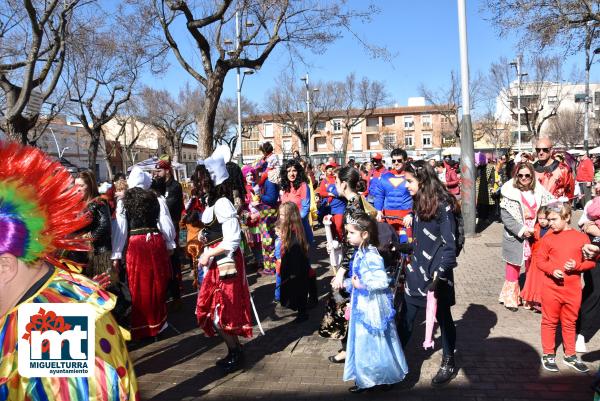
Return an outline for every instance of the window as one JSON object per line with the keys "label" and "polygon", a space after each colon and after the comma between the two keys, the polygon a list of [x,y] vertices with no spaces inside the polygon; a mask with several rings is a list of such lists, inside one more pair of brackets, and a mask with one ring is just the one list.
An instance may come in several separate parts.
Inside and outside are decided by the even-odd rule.
{"label": "window", "polygon": [[404,129],[407,130],[414,130],[414,120],[413,116],[407,116],[405,117],[404,118]]}
{"label": "window", "polygon": [[396,134],[394,133],[385,133],[383,136],[383,140],[384,148],[389,149],[394,149],[396,146],[397,141],[396,138]]}
{"label": "window", "polygon": [[361,151],[362,149],[362,137],[356,136],[354,137],[352,137],[352,150],[355,151]]}
{"label": "window", "polygon": [[432,127],[432,119],[431,115],[424,115],[421,117],[422,127],[424,129],[431,129]]}
{"label": "window", "polygon": [[336,119],[337,120],[332,120],[333,131],[336,132],[341,132],[342,130],[342,120]]}
{"label": "window", "polygon": [[548,104],[552,106],[557,104],[558,101],[558,97],[556,96],[548,96]]}
{"label": "window", "polygon": [[369,149],[378,149],[380,148],[379,135],[375,134],[368,134],[367,137],[368,145]]}
{"label": "window", "polygon": [[413,147],[414,145],[413,136],[411,135],[407,136],[406,135],[404,141],[405,143],[405,147]]}
{"label": "window", "polygon": [[291,130],[288,124],[282,124],[282,136],[287,137],[287,136],[291,136]]}
{"label": "window", "polygon": [[265,123],[264,125],[264,129],[263,136],[266,138],[272,138],[273,136],[273,124],[271,123]]}
{"label": "window", "polygon": [[576,94],[575,93],[574,98],[575,103],[581,103],[585,101],[585,94]]}
{"label": "window", "polygon": [[258,155],[259,153],[258,146],[259,148],[259,141],[257,140],[250,140],[244,139],[242,142],[242,153],[245,155]]}
{"label": "window", "polygon": [[353,125],[350,130],[351,133],[361,133],[362,131],[362,121],[364,121],[359,119],[355,119],[352,121],[352,125]]}
{"label": "window", "polygon": [[371,118],[367,118],[366,125],[366,130],[369,131],[377,131],[379,126],[379,118],[377,117],[369,117]]}
{"label": "window", "polygon": [[319,131],[324,131],[326,128],[326,123],[323,121],[319,121],[316,125],[316,130]]}
{"label": "window", "polygon": [[387,117],[383,117],[382,122],[383,122],[383,126],[390,126],[395,124],[395,117],[393,116],[385,116]]}
{"label": "window", "polygon": [[427,148],[432,147],[432,135],[430,134],[423,134],[422,139],[422,143],[424,148]]}
{"label": "window", "polygon": [[292,146],[292,141],[288,139],[289,140],[283,140],[282,145],[283,143],[283,150],[286,154],[287,153],[291,152]]}
{"label": "window", "polygon": [[594,92],[594,103],[596,106],[600,106],[600,92]]}
{"label": "window", "polygon": [[250,134],[249,135],[249,139],[253,139],[258,140],[259,138],[259,133],[256,125],[249,125],[242,128],[244,133]]}
{"label": "window", "polygon": [[333,138],[333,143],[334,151],[341,151],[343,147],[343,142],[342,138],[336,137],[338,138]]}
{"label": "window", "polygon": [[327,149],[327,145],[326,138],[324,137],[317,137],[319,138],[315,138],[315,147],[317,150],[318,151],[326,150]]}

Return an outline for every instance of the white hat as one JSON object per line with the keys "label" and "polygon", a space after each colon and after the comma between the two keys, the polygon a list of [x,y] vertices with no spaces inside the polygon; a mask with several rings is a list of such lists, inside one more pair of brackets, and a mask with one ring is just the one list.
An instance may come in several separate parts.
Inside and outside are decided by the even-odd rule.
{"label": "white hat", "polygon": [[210,174],[212,182],[215,186],[219,185],[225,181],[229,176],[225,164],[224,158],[220,155],[212,153],[214,154],[208,158],[204,159],[204,164]]}
{"label": "white hat", "polygon": [[147,190],[150,188],[152,182],[152,178],[149,173],[145,172],[138,166],[134,166],[131,171],[129,176],[127,180],[128,188],[132,188],[137,187]]}
{"label": "white hat", "polygon": [[103,182],[99,187],[98,190],[100,194],[106,194],[106,193],[112,186],[111,184],[107,182]]}
{"label": "white hat", "polygon": [[221,156],[226,164],[227,163],[231,160],[231,152],[229,146],[228,146],[224,144],[219,144],[215,149],[212,155],[212,157],[216,157]]}

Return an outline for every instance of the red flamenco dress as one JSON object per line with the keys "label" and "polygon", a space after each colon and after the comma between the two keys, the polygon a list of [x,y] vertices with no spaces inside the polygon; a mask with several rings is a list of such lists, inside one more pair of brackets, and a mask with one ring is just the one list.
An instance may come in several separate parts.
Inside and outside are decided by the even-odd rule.
{"label": "red flamenco dress", "polygon": [[534,240],[531,249],[531,263],[530,263],[527,271],[525,284],[521,292],[521,298],[528,306],[541,305],[541,295],[543,283],[545,279],[545,273],[537,267],[537,260],[539,256],[539,245],[542,238],[548,230],[548,228],[542,229],[537,222],[534,229]]}
{"label": "red flamenco dress", "polygon": [[129,235],[126,254],[127,278],[132,299],[131,322],[131,331],[133,340],[156,336],[166,324],[167,318],[167,288],[171,275],[170,261],[165,240],[158,227],[158,223],[160,215],[160,206],[159,201],[153,193],[140,188],[132,188],[127,191],[124,200],[124,207],[126,211]]}
{"label": "red flamenco dress", "polygon": [[245,263],[239,246],[241,234],[237,213],[232,203],[227,198],[220,198],[214,205],[206,208],[202,217],[202,222],[206,225],[202,233],[206,246],[212,248],[219,246],[228,250],[222,257],[232,258],[235,262],[237,274],[229,278],[221,279],[219,275],[216,260],[212,259],[206,271],[197,300],[196,313],[199,325],[209,337],[216,334],[215,325],[226,334],[251,338],[252,334],[250,295],[245,272]]}

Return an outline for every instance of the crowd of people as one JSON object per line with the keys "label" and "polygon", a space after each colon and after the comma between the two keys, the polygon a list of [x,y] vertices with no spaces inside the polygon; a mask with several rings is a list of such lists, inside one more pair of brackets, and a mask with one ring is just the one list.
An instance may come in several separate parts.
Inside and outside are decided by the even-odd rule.
{"label": "crowd of people", "polygon": [[[438,386],[450,382],[459,371],[455,361],[456,329],[451,311],[455,301],[454,269],[463,244],[459,163],[446,156],[443,160],[411,160],[403,149],[393,149],[389,168],[379,153],[363,164],[350,160],[342,166],[332,158],[313,169],[310,159],[300,157],[279,161],[270,142],[261,144],[262,156],[257,162],[240,167],[217,152],[197,164],[189,188],[177,182],[169,157],[161,157],[151,174],[135,166],[127,177],[119,173],[110,184],[98,185],[92,172],[82,172],[72,181],[63,168],[36,149],[0,142],[1,159],[9,161],[0,166],[0,228],[17,233],[0,243],[0,257],[20,281],[0,288],[12,295],[0,299],[0,328],[14,325],[11,316],[22,302],[40,302],[30,296],[54,290],[53,285],[82,288],[78,296],[65,296],[62,302],[87,302],[104,308],[105,329],[112,326],[116,345],[105,362],[114,369],[131,365],[117,324],[127,329],[133,341],[142,344],[155,339],[168,327],[167,314],[178,310],[182,294],[182,263],[189,261],[198,293],[195,313],[198,324],[208,336],[220,336],[227,346],[227,355],[215,362],[226,374],[244,366],[244,352],[240,337],[253,337],[253,313],[258,321],[246,276],[252,270],[274,282],[273,302],[297,312],[293,323],[302,324],[323,295],[326,308],[318,331],[321,336],[341,340],[340,352],[329,357],[330,363],[345,363],[343,379],[354,382],[351,393],[386,389],[403,380],[409,369],[404,355],[418,312],[424,309],[432,328],[435,318],[440,326],[443,355],[441,365],[431,384]],[[563,363],[583,373],[589,369],[576,356],[600,327],[600,277],[594,261],[600,250],[594,243],[600,238],[600,178],[594,175],[594,161],[583,155],[576,161],[553,151],[551,142],[544,138],[537,142],[534,156],[524,153],[506,154],[494,161],[481,152],[476,157],[477,214],[480,223],[500,219],[504,226],[502,256],[505,262],[505,281],[498,300],[512,313],[521,307],[542,314],[541,335],[543,368],[557,372],[555,334],[559,322],[565,350]],[[332,255],[333,276],[328,294],[319,294],[311,259],[316,245],[314,231],[323,225],[330,234],[327,249]],[[112,378],[121,390],[133,394],[138,390],[132,368]],[[52,176],[43,179],[23,167],[34,157]],[[21,381],[19,391],[0,383],[0,390],[26,392],[34,383],[15,372],[10,375]],[[578,231],[570,227],[571,214],[578,205],[584,208]],[[16,344],[3,345],[3,355],[16,356]],[[25,203],[43,215],[35,225]],[[42,232],[50,237],[38,243],[22,238],[38,238]],[[429,329],[423,346],[432,346],[432,333]],[[522,268],[525,272],[525,284],[519,285]],[[43,191],[49,180],[56,189]]]}

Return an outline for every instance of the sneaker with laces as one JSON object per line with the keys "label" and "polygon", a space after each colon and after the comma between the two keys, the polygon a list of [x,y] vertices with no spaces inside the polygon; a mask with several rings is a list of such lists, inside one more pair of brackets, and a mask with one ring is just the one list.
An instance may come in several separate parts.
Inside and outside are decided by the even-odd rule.
{"label": "sneaker with laces", "polygon": [[553,372],[557,372],[559,371],[558,367],[556,363],[555,356],[554,354],[544,354],[541,359],[542,365],[546,370]]}
{"label": "sneaker with laces", "polygon": [[566,355],[563,359],[563,363],[568,366],[578,371],[578,372],[585,373],[589,372],[589,369],[586,364],[585,364],[578,359],[576,355],[574,355],[567,357]]}

